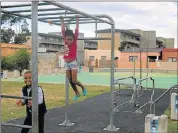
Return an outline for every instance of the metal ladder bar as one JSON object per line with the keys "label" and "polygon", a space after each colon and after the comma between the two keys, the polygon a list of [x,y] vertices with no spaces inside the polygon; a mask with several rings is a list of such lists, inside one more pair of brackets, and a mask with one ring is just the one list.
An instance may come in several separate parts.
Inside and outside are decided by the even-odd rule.
{"label": "metal ladder bar", "polygon": [[18,99],[24,99],[31,100],[32,98],[33,97],[29,97],[23,96],[24,97],[16,96],[5,95],[1,95],[1,98],[5,98]]}
{"label": "metal ladder bar", "polygon": [[[139,105],[135,105],[139,108],[134,112],[139,113],[144,113],[141,111],[141,107],[142,108],[148,104],[151,103],[153,103],[153,97],[155,93],[155,82],[153,78],[151,77],[145,77],[147,78],[140,79],[138,83],[138,86],[141,86],[141,82],[145,80],[149,80],[149,78],[152,82],[152,87],[153,87],[151,96],[150,101],[146,102],[146,103],[139,107]],[[138,96],[138,88],[137,90],[137,98]],[[139,95],[139,97],[140,97],[140,96]]]}
{"label": "metal ladder bar", "polygon": [[115,80],[115,84],[119,84],[119,92],[120,90],[120,85],[122,84],[118,83],[120,80],[123,80],[131,78],[133,79],[133,80],[134,85],[133,83],[134,91],[132,95],[132,98],[129,100],[119,105],[116,104],[116,102],[114,102],[115,107],[118,108],[127,104],[128,103],[134,103],[135,105],[136,91],[136,78],[135,78],[132,76],[128,77]]}
{"label": "metal ladder bar", "polygon": [[11,123],[8,123],[2,122],[1,125],[6,126],[16,127],[21,128],[27,128],[31,129],[33,127],[28,125],[23,125]]}
{"label": "metal ladder bar", "polygon": [[[150,106],[150,114],[153,114],[151,113],[155,114],[155,104],[161,99],[166,95],[164,94],[168,94],[167,93],[172,91],[173,89],[178,88],[178,85],[175,85],[171,87],[164,92],[155,100],[154,100]],[[153,107],[154,105],[154,109]]]}

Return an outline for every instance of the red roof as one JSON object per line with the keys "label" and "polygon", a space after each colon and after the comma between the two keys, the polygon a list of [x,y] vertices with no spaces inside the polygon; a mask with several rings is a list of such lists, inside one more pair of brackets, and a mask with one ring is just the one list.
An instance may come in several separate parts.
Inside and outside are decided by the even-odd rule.
{"label": "red roof", "polygon": [[164,52],[178,52],[178,48],[165,48],[161,51]]}

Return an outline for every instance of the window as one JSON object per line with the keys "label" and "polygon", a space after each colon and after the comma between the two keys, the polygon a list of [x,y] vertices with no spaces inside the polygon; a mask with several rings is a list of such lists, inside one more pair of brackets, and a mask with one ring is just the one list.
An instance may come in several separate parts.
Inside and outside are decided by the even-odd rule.
{"label": "window", "polygon": [[133,62],[135,58],[135,62],[136,61],[138,60],[138,56],[129,56],[129,62]]}
{"label": "window", "polygon": [[169,57],[168,60],[168,62],[177,62],[177,58],[175,57]]}
{"label": "window", "polygon": [[46,44],[45,47],[48,48],[49,48],[49,44]]}
{"label": "window", "polygon": [[92,62],[95,58],[95,56],[89,56],[89,60],[92,60]]}
{"label": "window", "polygon": [[39,47],[42,47],[42,44],[39,44]]}
{"label": "window", "polygon": [[101,60],[106,60],[106,56],[101,56]]}

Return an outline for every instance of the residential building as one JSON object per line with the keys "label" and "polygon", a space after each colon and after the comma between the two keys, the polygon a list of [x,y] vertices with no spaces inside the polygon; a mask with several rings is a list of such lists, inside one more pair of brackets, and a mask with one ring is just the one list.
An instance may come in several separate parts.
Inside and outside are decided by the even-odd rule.
{"label": "residential building", "polygon": [[[118,50],[118,49],[121,51],[125,49],[128,49],[133,47],[140,48],[160,48],[163,46],[166,48],[174,48],[174,39],[172,38],[170,38],[156,37],[156,31],[145,31],[138,29],[126,29],[128,30],[115,29],[115,49]],[[98,49],[107,50],[111,49],[111,41],[109,40],[98,40]],[[102,29],[104,30],[100,30],[96,31],[98,35],[98,37],[104,37],[111,38],[111,29]]]}
{"label": "residential building", "polygon": [[[143,60],[147,61],[148,58],[150,62],[156,62],[158,60],[162,60],[162,48],[147,48],[149,49],[143,48],[133,48],[131,49],[126,49],[121,52],[121,55],[120,60],[126,61],[127,59],[130,62],[132,62],[135,57],[137,59],[135,60],[140,59],[140,54],[141,56],[141,60],[145,61]],[[147,57],[144,57],[145,55]],[[134,56],[137,55],[136,57]],[[142,56],[143,54],[144,56]]]}
{"label": "residential building", "polygon": [[158,48],[162,47],[167,48],[174,48],[174,39],[172,38],[166,38],[160,37],[156,37],[156,43]]}
{"label": "residential building", "polygon": [[162,50],[162,61],[165,62],[177,62],[178,60],[178,48],[174,49],[168,48],[166,48]]}
{"label": "residential building", "polygon": [[93,50],[97,50],[98,48],[98,42],[97,41],[89,40],[84,40],[84,49]]}
{"label": "residential building", "polygon": [[[139,41],[140,35],[129,31],[117,29],[115,29],[115,50],[124,49],[132,47],[139,47]],[[111,41],[109,40],[98,40],[98,49],[105,50],[110,50],[111,48]],[[97,36],[101,38],[111,38],[111,29],[105,29],[103,30],[98,30],[97,32]]]}

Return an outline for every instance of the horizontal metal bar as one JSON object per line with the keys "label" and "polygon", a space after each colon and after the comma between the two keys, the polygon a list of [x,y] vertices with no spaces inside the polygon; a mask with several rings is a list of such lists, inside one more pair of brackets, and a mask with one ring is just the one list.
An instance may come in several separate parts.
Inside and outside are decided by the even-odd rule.
{"label": "horizontal metal bar", "polygon": [[106,23],[107,23],[111,25],[113,24],[113,22],[102,19],[92,15],[82,12],[78,10],[72,8],[68,6],[66,6],[62,4],[55,2],[43,0],[43,1],[52,5],[54,5],[58,7],[62,8],[68,11],[75,12],[77,14],[82,14],[80,15],[85,16],[89,18],[94,18],[92,19],[100,21]]}
{"label": "horizontal metal bar", "polygon": [[[50,8],[47,8],[43,9],[38,9],[38,12],[42,12],[43,11],[44,12],[45,10],[45,12],[49,11],[53,11],[62,10],[64,9],[58,8],[52,8],[48,9]],[[27,10],[26,8],[25,10],[21,10],[11,11],[7,11],[10,13],[22,13],[31,12],[31,9]],[[26,15],[29,16],[29,15],[30,14]]]}
{"label": "horizontal metal bar", "polygon": [[27,97],[23,96],[25,97],[15,96],[5,95],[1,95],[0,94],[1,98],[6,98],[19,99],[32,99],[32,97]]}
{"label": "horizontal metal bar", "polygon": [[84,38],[78,38],[78,40],[111,40],[111,38],[103,38],[99,37],[101,38],[97,37],[98,38],[94,37],[86,37]]}
{"label": "horizontal metal bar", "polygon": [[117,81],[127,79],[132,78],[133,80],[133,76],[128,76],[130,77],[121,78],[114,81]]}
{"label": "horizontal metal bar", "polygon": [[[10,8],[23,7],[31,6],[31,4],[21,4],[17,5],[13,5],[1,6],[1,8]],[[38,6],[49,5],[48,3],[38,3]]]}
{"label": "horizontal metal bar", "polygon": [[[39,16],[43,16],[56,15],[60,15],[71,14],[75,14],[77,13],[70,12],[64,13],[66,12],[56,12],[54,13],[42,13],[37,15]],[[31,14],[26,15],[25,13],[26,16],[30,16]]]}
{"label": "horizontal metal bar", "polygon": [[[39,20],[54,19],[60,19],[60,16],[56,17],[47,17],[39,18]],[[79,20],[81,18],[89,18],[89,17],[78,15]],[[70,18],[68,19],[76,17],[76,15],[74,16],[67,16],[64,18]],[[96,17],[97,17],[97,16],[96,15]],[[104,18],[104,17],[103,16],[103,18]]]}
{"label": "horizontal metal bar", "polygon": [[162,97],[170,91],[173,90],[173,89],[178,87],[178,86],[174,86],[164,92],[155,100],[152,102],[154,103],[158,102]]}
{"label": "horizontal metal bar", "polygon": [[134,87],[135,84],[123,83],[119,83],[121,82],[117,83],[117,84],[126,86],[133,87]]}
{"label": "horizontal metal bar", "polygon": [[[94,21],[93,19],[79,19],[79,22],[83,22],[83,21]],[[71,22],[72,23],[72,22],[76,22],[76,20],[66,20],[64,19],[64,24],[65,22]],[[51,22],[60,22],[60,19],[57,20],[52,20]],[[95,21],[96,22],[96,21]]]}
{"label": "horizontal metal bar", "polygon": [[151,79],[152,81],[152,78],[150,77],[145,77],[147,78],[140,79],[139,82],[143,81],[144,80]]}
{"label": "horizontal metal bar", "polygon": [[[84,24],[97,23],[94,21],[90,21],[92,22],[79,22],[79,24]],[[73,22],[69,23],[64,23],[65,25],[70,24],[76,24],[76,22]],[[60,23],[55,23],[60,25],[62,24]],[[105,23],[103,22],[96,22],[99,23]],[[52,22],[52,24],[53,24],[53,23]]]}
{"label": "horizontal metal bar", "polygon": [[131,101],[132,100],[129,100],[119,105],[116,106],[119,107],[123,106]]}
{"label": "horizontal metal bar", "polygon": [[6,126],[16,127],[21,128],[27,128],[31,129],[32,127],[33,126],[23,125],[11,123],[6,123],[2,122],[1,125]]}

